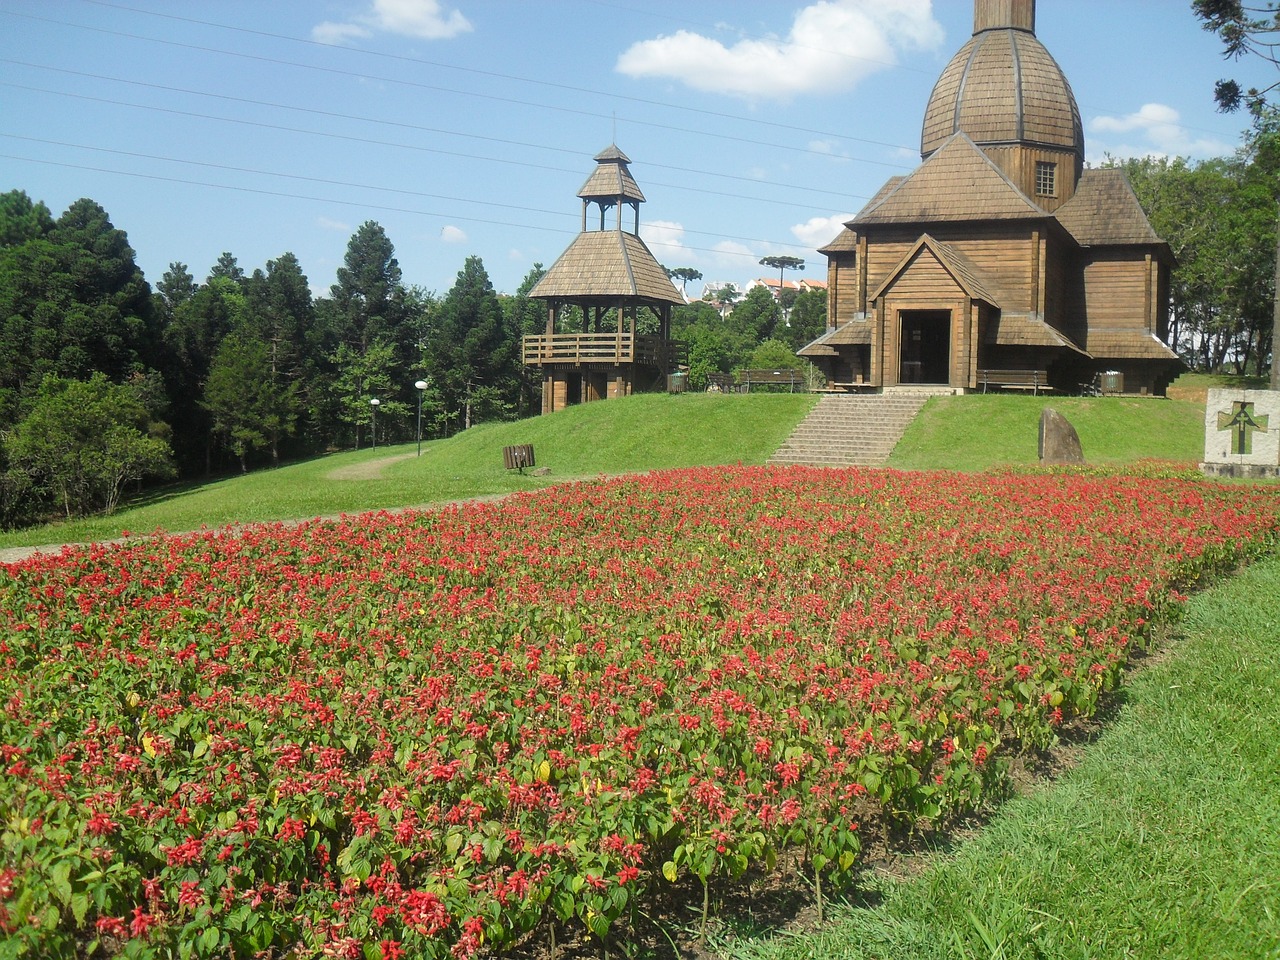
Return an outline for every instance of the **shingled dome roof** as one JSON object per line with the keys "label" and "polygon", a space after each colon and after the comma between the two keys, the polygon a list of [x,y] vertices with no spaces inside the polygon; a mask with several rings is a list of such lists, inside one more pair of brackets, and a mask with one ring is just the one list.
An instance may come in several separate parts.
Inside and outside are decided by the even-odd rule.
{"label": "shingled dome roof", "polygon": [[1034,5],[1012,4],[1022,11],[1016,16],[977,22],[974,35],[951,60],[936,83],[925,114],[921,143],[922,157],[926,158],[957,132],[963,132],[980,147],[1007,144],[1035,145],[1068,150],[1083,158],[1084,144],[1079,108],[1063,71],[1034,33]]}

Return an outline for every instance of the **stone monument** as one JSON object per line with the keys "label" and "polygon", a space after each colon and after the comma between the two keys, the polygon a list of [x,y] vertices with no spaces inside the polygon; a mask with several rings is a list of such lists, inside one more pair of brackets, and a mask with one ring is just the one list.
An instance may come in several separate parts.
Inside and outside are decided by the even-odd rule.
{"label": "stone monument", "polygon": [[1039,440],[1038,445],[1039,457],[1041,464],[1081,464],[1085,462],[1080,441],[1077,432],[1069,421],[1054,409],[1046,407],[1042,410],[1039,425]]}
{"label": "stone monument", "polygon": [[1205,457],[1200,469],[1208,475],[1252,478],[1280,476],[1280,391],[1224,388],[1208,390],[1205,417]]}

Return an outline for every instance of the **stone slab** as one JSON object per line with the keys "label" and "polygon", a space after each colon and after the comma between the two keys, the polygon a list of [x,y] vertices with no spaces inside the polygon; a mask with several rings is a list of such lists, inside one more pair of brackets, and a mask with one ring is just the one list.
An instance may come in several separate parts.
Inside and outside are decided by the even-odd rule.
{"label": "stone slab", "polygon": [[[1203,468],[1206,472],[1229,475],[1271,475],[1280,465],[1280,391],[1216,388],[1208,390],[1205,415],[1205,452]],[[1223,467],[1232,467],[1232,472],[1225,471]]]}

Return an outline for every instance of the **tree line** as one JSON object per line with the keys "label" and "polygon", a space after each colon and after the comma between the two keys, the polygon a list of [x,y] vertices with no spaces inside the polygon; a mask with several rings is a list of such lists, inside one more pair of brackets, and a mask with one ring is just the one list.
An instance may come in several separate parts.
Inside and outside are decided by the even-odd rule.
{"label": "tree line", "polygon": [[[225,252],[200,280],[185,263],[173,262],[152,288],[137,265],[126,235],[96,201],[81,198],[56,218],[44,204],[15,189],[0,196],[0,525],[10,528],[61,516],[113,510],[125,493],[157,481],[243,471],[340,448],[385,443],[412,440],[421,421],[424,437],[446,436],[477,422],[516,418],[538,412],[541,389],[520,361],[520,337],[545,330],[545,305],[526,296],[545,271],[535,263],[515,295],[497,294],[479,257],[467,258],[452,287],[443,297],[405,283],[390,237],[372,220],[354,232],[327,296],[316,296],[294,253],[286,252],[249,272]],[[726,303],[698,302],[676,310],[675,336],[690,340],[694,388],[705,388],[708,373],[748,366],[800,365],[793,351],[825,328],[825,299],[819,294],[792,295],[779,305],[766,288]],[[672,276],[699,280],[698,271],[679,267]]]}
{"label": "tree line", "polygon": [[1231,156],[1195,162],[1182,158],[1143,158],[1120,161],[1156,232],[1169,243],[1177,261],[1171,275],[1169,341],[1192,370],[1266,376],[1273,349],[1277,250],[1277,203],[1280,199],[1280,114],[1273,108],[1260,109],[1241,149]]}
{"label": "tree line", "polygon": [[[296,256],[287,252],[248,273],[226,252],[199,281],[185,264],[173,262],[153,290],[138,267],[124,231],[91,199],[78,200],[56,219],[45,205],[16,190],[0,195],[0,522],[7,528],[61,515],[112,509],[130,484],[240,470],[373,442],[375,398],[378,442],[408,441],[416,431],[419,400],[426,436],[448,434],[471,422],[515,417],[531,411],[536,394],[519,361],[520,316],[529,312],[527,298],[497,295],[479,258],[470,257],[443,298],[405,284],[390,240],[379,223],[367,221],[352,235],[328,296],[315,296]],[[540,266],[522,288],[527,291],[540,275]]]}

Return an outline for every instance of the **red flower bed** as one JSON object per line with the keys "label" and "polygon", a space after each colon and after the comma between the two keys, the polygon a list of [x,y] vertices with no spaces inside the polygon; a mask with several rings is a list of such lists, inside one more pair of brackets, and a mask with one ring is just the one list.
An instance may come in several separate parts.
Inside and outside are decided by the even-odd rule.
{"label": "red flower bed", "polygon": [[508,945],[547,918],[604,936],[656,886],[687,876],[733,878],[798,844],[826,883],[843,883],[855,868],[867,816],[919,821],[974,806],[999,780],[1009,749],[1047,743],[1064,717],[1090,713],[1152,624],[1176,610],[1179,590],[1277,543],[1280,497],[1275,489],[1219,486],[1184,478],[1022,474],[979,476],[727,468],[675,472],[561,488],[490,505],[147,540],[32,559],[0,575],[0,930],[38,955],[219,956],[459,956]]}

